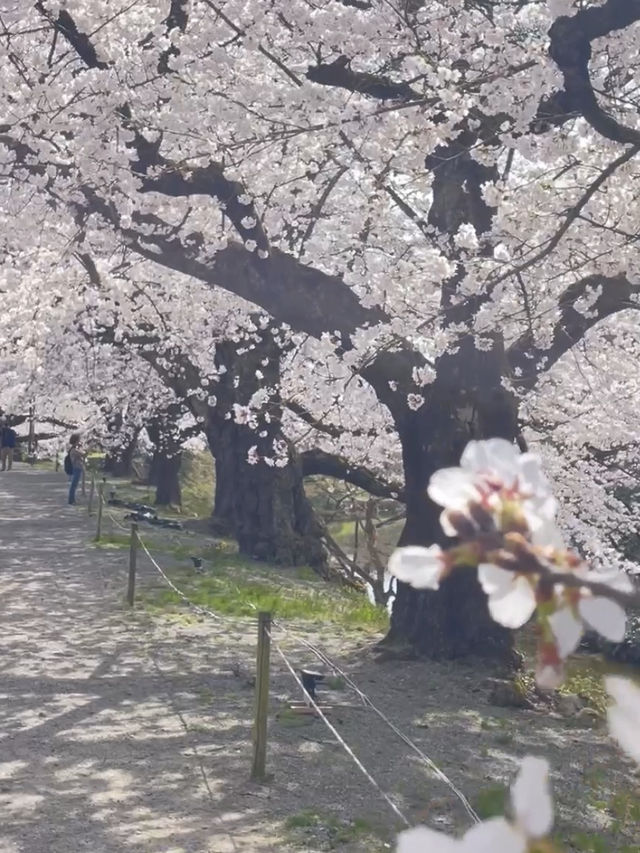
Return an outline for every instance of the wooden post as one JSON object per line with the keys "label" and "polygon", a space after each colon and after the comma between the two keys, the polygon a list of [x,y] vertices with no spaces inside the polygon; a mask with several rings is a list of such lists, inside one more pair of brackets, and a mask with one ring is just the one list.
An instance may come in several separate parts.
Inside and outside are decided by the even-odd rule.
{"label": "wooden post", "polygon": [[256,681],[254,735],[253,739],[254,747],[253,762],[251,778],[257,781],[264,781],[266,776],[267,721],[268,717],[269,684],[270,664],[270,639],[271,613],[261,611],[258,615],[258,635]]}
{"label": "wooden post", "polygon": [[90,487],[88,505],[88,515],[91,516],[93,511],[93,504],[95,489],[95,473],[93,470],[92,473]]}
{"label": "wooden post", "polygon": [[104,485],[105,484],[101,483],[98,490],[98,503],[97,522],[95,542],[99,542],[101,537],[102,525],[103,506],[104,500]]}
{"label": "wooden post", "polygon": [[138,533],[138,523],[131,523],[131,531],[129,557],[129,569],[127,595],[128,606],[133,607],[134,603],[135,589],[135,581],[137,561]]}

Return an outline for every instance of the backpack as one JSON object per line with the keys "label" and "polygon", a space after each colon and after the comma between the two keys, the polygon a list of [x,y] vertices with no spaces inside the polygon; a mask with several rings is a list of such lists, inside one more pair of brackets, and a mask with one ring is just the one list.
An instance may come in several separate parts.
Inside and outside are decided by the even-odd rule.
{"label": "backpack", "polygon": [[69,476],[73,475],[73,466],[71,460],[70,454],[68,452],[64,458],[63,465],[65,474]]}

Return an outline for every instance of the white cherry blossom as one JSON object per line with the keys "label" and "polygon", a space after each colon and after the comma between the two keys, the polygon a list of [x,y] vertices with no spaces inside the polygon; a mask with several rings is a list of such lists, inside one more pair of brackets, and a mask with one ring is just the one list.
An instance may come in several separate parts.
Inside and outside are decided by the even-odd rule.
{"label": "white cherry blossom", "polygon": [[460,467],[441,469],[432,476],[428,488],[428,493],[432,500],[449,510],[463,510],[470,501],[477,501],[498,516],[504,502],[516,500],[520,503],[535,544],[557,546],[561,541],[555,522],[557,504],[547,480],[543,473],[539,457],[530,453],[521,454],[515,446],[503,439],[496,438],[483,441],[470,441],[461,457]]}
{"label": "white cherry blossom", "polygon": [[640,687],[628,679],[617,676],[607,676],[605,680],[605,687],[613,702],[607,710],[608,723],[611,734],[629,756],[640,765]]}
{"label": "white cherry blossom", "polygon": [[527,755],[522,761],[519,773],[511,789],[512,820],[498,817],[479,823],[466,832],[462,838],[457,839],[426,827],[418,827],[402,833],[398,838],[397,853],[525,853],[529,848],[530,842],[544,838],[551,830],[553,823],[553,807],[549,786],[549,767],[546,760]]}
{"label": "white cherry blossom", "polygon": [[388,570],[390,574],[418,589],[438,589],[444,568],[443,552],[439,545],[433,545],[428,548],[417,546],[409,546],[397,549],[393,553],[388,564]]}
{"label": "white cherry blossom", "polygon": [[530,581],[526,576],[502,569],[491,564],[480,564],[478,568],[478,578],[488,598],[488,604],[489,610],[494,620],[506,627],[516,629],[527,623],[536,610],[536,599],[534,590]]}

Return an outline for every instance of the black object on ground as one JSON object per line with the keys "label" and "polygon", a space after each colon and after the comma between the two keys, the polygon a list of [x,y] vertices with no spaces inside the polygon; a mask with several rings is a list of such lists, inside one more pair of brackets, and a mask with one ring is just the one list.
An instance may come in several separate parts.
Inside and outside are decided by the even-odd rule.
{"label": "black object on ground", "polygon": [[108,505],[116,507],[130,509],[136,512],[143,513],[147,513],[156,516],[157,514],[154,508],[150,506],[136,502],[126,501],[111,496],[107,503]]}
{"label": "black object on ground", "polygon": [[133,512],[124,516],[125,520],[141,522],[145,522],[152,525],[162,527],[168,529],[175,529],[179,530],[183,529],[182,523],[174,520],[160,518],[152,512],[144,511],[146,512]]}
{"label": "black object on ground", "polygon": [[303,669],[301,672],[301,679],[305,689],[311,698],[315,700],[316,696],[316,687],[318,682],[324,680],[325,676],[324,674],[309,670]]}

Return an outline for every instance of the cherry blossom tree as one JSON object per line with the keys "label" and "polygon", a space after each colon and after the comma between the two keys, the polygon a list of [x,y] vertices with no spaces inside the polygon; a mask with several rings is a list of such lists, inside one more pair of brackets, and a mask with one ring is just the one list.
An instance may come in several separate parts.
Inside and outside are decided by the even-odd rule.
{"label": "cherry blossom tree", "polygon": [[[629,511],[612,492],[605,467],[584,444],[590,401],[573,394],[575,373],[605,384],[589,443],[598,452],[610,452],[610,415],[620,393],[628,394],[637,360],[636,156],[640,143],[635,88],[638,3],[618,0],[589,3],[492,0],[317,1],[195,0],[114,5],[86,0],[3,0],[0,41],[6,52],[1,85],[10,94],[8,116],[0,131],[9,215],[17,235],[4,275],[20,282],[32,262],[34,216],[56,220],[43,246],[64,267],[72,250],[104,261],[112,272],[121,248],[174,275],[176,292],[190,279],[229,297],[229,310],[245,316],[258,308],[281,331],[283,357],[301,369],[291,371],[293,414],[336,425],[357,380],[364,384],[353,403],[376,402],[344,418],[361,421],[339,441],[360,441],[364,413],[391,456],[377,470],[398,479],[393,463],[401,458],[407,520],[403,545],[445,545],[438,506],[425,491],[434,471],[456,464],[469,438],[495,437],[523,444],[540,440],[557,476],[573,497],[566,516],[575,538],[586,540],[589,525],[579,496],[594,483],[607,515],[600,541],[588,545],[601,555],[620,544],[609,540],[614,521]],[[492,621],[481,586],[469,573],[453,575],[436,590],[418,591],[402,583],[395,603],[390,639],[435,656],[455,656],[474,651],[505,658],[510,652],[510,632]],[[309,381],[329,405],[305,407],[299,399]],[[321,366],[328,364],[339,381],[317,381]],[[628,374],[614,357],[623,351],[631,363]],[[602,379],[614,366],[620,385]]]}

